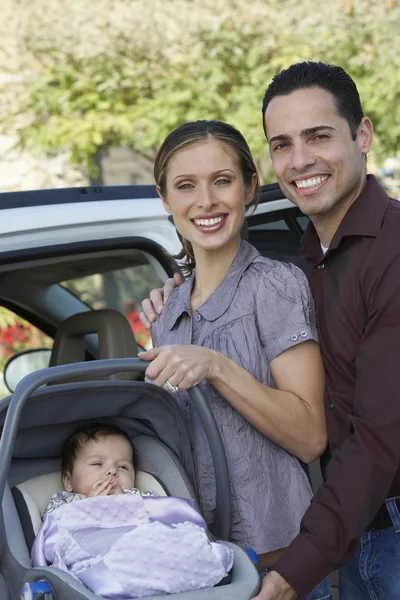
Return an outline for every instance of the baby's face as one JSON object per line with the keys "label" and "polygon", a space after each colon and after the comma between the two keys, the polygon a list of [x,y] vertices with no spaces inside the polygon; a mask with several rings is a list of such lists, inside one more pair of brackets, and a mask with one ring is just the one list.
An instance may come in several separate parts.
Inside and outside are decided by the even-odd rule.
{"label": "baby's face", "polygon": [[97,482],[109,480],[113,486],[109,494],[119,493],[123,490],[134,487],[135,475],[133,464],[133,449],[127,439],[117,435],[111,435],[87,442],[78,452],[72,472],[66,474],[63,481],[66,491],[82,494],[86,496],[91,492],[93,485]]}

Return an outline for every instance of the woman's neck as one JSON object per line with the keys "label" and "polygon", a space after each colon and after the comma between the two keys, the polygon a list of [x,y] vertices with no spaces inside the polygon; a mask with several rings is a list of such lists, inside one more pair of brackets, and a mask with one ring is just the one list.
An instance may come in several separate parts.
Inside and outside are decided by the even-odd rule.
{"label": "woman's neck", "polygon": [[201,248],[193,248],[194,252],[196,264],[196,274],[191,296],[191,307],[193,312],[202,305],[221,283],[225,277],[240,247],[241,239],[236,239],[227,247],[213,251],[208,251]]}

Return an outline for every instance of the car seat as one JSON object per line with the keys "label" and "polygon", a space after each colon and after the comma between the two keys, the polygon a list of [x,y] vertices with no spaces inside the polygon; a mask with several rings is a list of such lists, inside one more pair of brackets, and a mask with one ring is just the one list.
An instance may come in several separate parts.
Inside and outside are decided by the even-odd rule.
{"label": "car seat", "polygon": [[[20,382],[13,396],[0,402],[0,424],[3,428],[0,444],[0,493],[2,498],[0,518],[0,597],[9,600],[19,599],[23,584],[46,580],[51,587],[54,600],[98,600],[98,597],[67,573],[51,567],[32,568],[30,561],[30,548],[41,521],[41,515],[55,488],[60,489],[60,453],[62,442],[77,426],[87,421],[104,420],[115,423],[133,439],[137,452],[137,468],[141,472],[138,483],[144,488],[156,488],[161,493],[193,499],[198,507],[190,440],[177,404],[167,392],[150,384],[132,381],[84,381],[40,387],[46,384],[83,377],[102,376],[124,371],[144,370],[147,364],[135,359],[115,359],[53,367],[30,374]],[[216,538],[228,541],[230,528],[230,495],[229,476],[221,438],[212,415],[204,398],[198,388],[192,388],[190,395],[208,436],[216,476],[217,502],[214,522],[209,528]],[[234,564],[229,583],[212,588],[170,595],[180,600],[203,599],[227,600],[231,598],[247,600],[257,593],[259,582],[258,572],[246,553],[237,546],[226,541],[234,553]],[[160,600],[166,596],[153,596],[156,600]]]}

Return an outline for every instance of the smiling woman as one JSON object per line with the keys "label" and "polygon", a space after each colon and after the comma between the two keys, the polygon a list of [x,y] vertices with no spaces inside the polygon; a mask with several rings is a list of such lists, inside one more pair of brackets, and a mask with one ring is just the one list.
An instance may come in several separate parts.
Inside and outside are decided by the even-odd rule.
{"label": "smiling woman", "polygon": [[[324,375],[318,346],[313,303],[305,276],[297,267],[262,257],[243,237],[246,210],[258,201],[258,175],[246,141],[238,131],[228,124],[211,121],[199,121],[183,125],[169,135],[161,147],[155,162],[155,177],[159,194],[183,239],[184,253],[189,259],[190,278],[171,293],[151,333],[155,349],[141,354],[141,358],[152,361],[146,371],[147,379],[174,392],[192,435],[197,481],[202,511],[209,524],[213,521],[215,506],[215,481],[210,453],[201,425],[192,408],[186,389],[201,383],[222,435],[229,464],[233,510],[231,539],[243,547],[251,547],[259,554],[262,567],[272,564],[295,536],[312,494],[306,470],[297,458],[310,463],[323,452],[326,442],[323,402]],[[313,599],[329,597],[329,583],[325,582]]]}
{"label": "smiling woman", "polygon": [[[257,175],[254,174],[253,181],[247,187],[241,174],[237,159],[233,150],[219,140],[211,139],[203,142],[193,144],[188,148],[177,153],[171,159],[168,167],[167,182],[168,192],[161,197],[167,212],[173,214],[175,224],[181,235],[191,246],[198,262],[199,256],[211,251],[218,252],[218,256],[231,262],[238,249],[240,241],[240,229],[244,220],[245,208],[251,203],[257,183]],[[196,164],[196,170],[189,168]]]}
{"label": "smiling woman", "polygon": [[[157,155],[154,172],[158,191],[167,212],[173,215],[175,224],[183,242],[183,252],[178,258],[185,258],[188,272],[191,273],[195,265],[193,245],[197,241],[205,250],[210,249],[216,244],[222,247],[221,236],[231,241],[236,254],[240,238],[245,236],[246,227],[244,223],[245,210],[258,205],[258,175],[249,149],[246,142],[239,132],[226,124],[214,121],[199,121],[181,126],[166,138]],[[218,238],[214,236],[195,235],[196,232],[206,235],[221,232]]]}

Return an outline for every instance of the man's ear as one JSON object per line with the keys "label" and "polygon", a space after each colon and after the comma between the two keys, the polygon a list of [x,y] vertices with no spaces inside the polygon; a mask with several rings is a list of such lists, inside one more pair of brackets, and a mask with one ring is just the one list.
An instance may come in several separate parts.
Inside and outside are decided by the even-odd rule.
{"label": "man's ear", "polygon": [[157,186],[156,189],[159,196],[162,202],[165,209],[168,214],[172,214],[172,212],[166,196],[167,195],[162,195],[161,190],[159,186]]}
{"label": "man's ear", "polygon": [[363,117],[360,123],[358,130],[358,141],[360,150],[363,154],[367,155],[370,150],[372,146],[373,138],[373,126],[371,120],[367,117]]}
{"label": "man's ear", "polygon": [[65,491],[70,492],[72,492],[72,485],[71,476],[69,472],[66,472],[63,476],[63,478],[62,478]]}
{"label": "man's ear", "polygon": [[256,173],[253,173],[252,178],[252,180],[249,186],[246,191],[245,206],[249,205],[253,199],[254,193],[258,183],[258,177]]}

